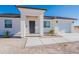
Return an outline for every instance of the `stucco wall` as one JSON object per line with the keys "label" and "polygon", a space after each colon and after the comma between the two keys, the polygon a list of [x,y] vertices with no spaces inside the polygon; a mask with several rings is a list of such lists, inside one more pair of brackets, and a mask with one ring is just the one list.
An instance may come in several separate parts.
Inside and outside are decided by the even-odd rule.
{"label": "stucco wall", "polygon": [[[62,19],[44,19],[44,21],[50,21],[50,28],[44,28],[44,33],[47,33],[48,32],[55,27],[56,28],[58,28],[58,31],[68,33],[73,32],[74,28],[73,30],[74,25],[73,27],[73,21],[75,20],[64,19],[66,20]],[[58,21],[57,23],[55,22]]]}
{"label": "stucco wall", "polygon": [[[10,31],[11,36],[12,34],[16,34],[20,33],[20,19],[18,18],[10,18],[0,17],[0,35],[3,35],[4,31],[8,31],[6,30]],[[4,21],[8,19],[8,20],[12,20],[12,28],[5,28],[5,23],[4,25],[5,22]]]}
{"label": "stucco wall", "polygon": [[50,28],[45,28],[44,26],[44,33],[47,33],[54,28],[54,24],[52,19],[44,19],[44,21],[50,21]]}
{"label": "stucco wall", "polygon": [[57,27],[59,31],[67,33],[72,32],[72,23],[73,25],[72,20],[67,20],[61,19],[57,19],[58,23],[56,24],[56,28]]}
{"label": "stucco wall", "polygon": [[[21,31],[20,26],[20,18],[10,18],[0,17],[0,35],[3,35],[3,32],[7,30],[10,31],[11,36],[12,34],[16,35],[20,35],[20,29]],[[54,23],[54,19],[44,19],[44,21],[50,21],[50,28],[44,28],[44,33],[46,33],[50,31],[50,30],[54,28],[54,26],[58,27],[59,29],[59,31],[71,31],[72,29],[72,21],[66,21],[65,19],[65,21],[62,19],[57,19],[58,21],[58,23]],[[35,32],[36,34],[40,34],[40,28],[41,30],[40,25],[40,21],[38,17],[30,17],[28,18],[27,16],[26,21],[27,19],[26,23],[27,27],[26,25],[27,32],[27,36],[29,33],[29,21],[35,21]],[[5,28],[4,20],[5,20],[8,19],[12,20],[12,28]],[[56,22],[56,21],[55,20],[55,22]],[[55,24],[56,24],[57,25],[55,25]]]}

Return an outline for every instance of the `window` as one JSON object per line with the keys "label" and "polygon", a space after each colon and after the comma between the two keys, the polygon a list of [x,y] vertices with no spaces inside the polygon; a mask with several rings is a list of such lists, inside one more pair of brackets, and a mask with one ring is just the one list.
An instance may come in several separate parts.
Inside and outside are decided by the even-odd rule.
{"label": "window", "polygon": [[45,28],[49,28],[50,26],[50,21],[44,21],[44,26]]}
{"label": "window", "polygon": [[5,20],[5,28],[12,28],[12,20]]}

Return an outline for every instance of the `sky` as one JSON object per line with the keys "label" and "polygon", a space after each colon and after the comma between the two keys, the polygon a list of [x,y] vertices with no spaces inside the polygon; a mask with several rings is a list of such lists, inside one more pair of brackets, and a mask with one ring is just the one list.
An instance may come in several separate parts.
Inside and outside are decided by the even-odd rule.
{"label": "sky", "polygon": [[[75,23],[74,25],[79,25],[79,5],[25,5],[26,7],[39,8],[44,8],[48,10],[45,12],[46,17],[47,16],[59,16],[63,17],[76,18],[78,19]],[[20,14],[20,13],[16,7],[17,6],[11,5],[0,5],[0,14],[7,13],[15,13],[13,14],[17,13],[15,14]]]}

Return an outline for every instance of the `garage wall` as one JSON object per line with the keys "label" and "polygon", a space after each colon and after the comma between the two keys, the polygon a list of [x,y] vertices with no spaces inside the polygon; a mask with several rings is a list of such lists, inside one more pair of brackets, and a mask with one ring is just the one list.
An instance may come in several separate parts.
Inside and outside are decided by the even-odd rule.
{"label": "garage wall", "polygon": [[[10,31],[11,36],[12,34],[16,34],[20,33],[20,19],[19,18],[5,18],[7,17],[3,18],[5,17],[0,17],[0,35],[3,35],[4,31],[8,31],[6,30]],[[12,21],[12,28],[5,28],[5,26],[4,21],[7,19],[13,20]]]}
{"label": "garage wall", "polygon": [[70,33],[72,30],[72,21],[66,21],[63,19],[57,19],[58,22],[57,25],[56,25],[59,30],[59,31],[67,33]]}

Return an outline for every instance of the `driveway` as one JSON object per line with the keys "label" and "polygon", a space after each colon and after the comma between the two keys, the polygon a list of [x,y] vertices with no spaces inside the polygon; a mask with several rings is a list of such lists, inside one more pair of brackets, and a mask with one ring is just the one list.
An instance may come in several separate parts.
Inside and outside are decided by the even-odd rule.
{"label": "driveway", "polygon": [[65,33],[67,34],[63,33],[61,36],[57,37],[56,36],[54,37],[55,36],[50,37],[52,36],[40,37],[28,37],[24,39],[19,39],[21,38],[17,39],[18,38],[14,39],[14,38],[9,39],[11,38],[7,39],[2,39],[4,38],[0,39],[0,47],[2,47],[6,49],[7,48],[5,47],[10,45],[12,47],[18,47],[16,48],[24,47],[22,48],[27,47],[37,46],[40,45],[38,46],[43,45],[54,44],[59,43],[70,42],[79,41],[79,33]]}
{"label": "driveway", "polygon": [[[58,49],[61,48],[61,51],[62,51],[63,48],[63,46],[67,46],[66,44],[64,45],[64,44],[62,44],[63,46],[59,46],[59,43],[65,43],[65,42],[69,42],[70,43],[70,42],[75,42],[75,41],[78,41],[78,43],[76,43],[76,45],[74,46],[74,44],[72,45],[69,44],[67,50],[72,49],[73,48],[73,49],[75,49],[76,46],[78,44],[79,47],[79,34],[78,33],[67,33],[66,34],[64,33],[64,34],[62,34],[62,36],[59,36],[59,37],[54,37],[55,36],[51,37],[51,36],[46,36],[46,37],[28,37],[24,39],[21,39],[20,38],[18,39],[18,38],[9,38],[9,39],[2,38],[2,39],[0,38],[0,53],[20,53],[20,52],[26,53],[29,52],[30,53],[30,52],[34,52],[35,53],[36,50],[37,52],[39,51],[40,52],[40,49],[43,50],[42,48],[46,45],[46,48],[44,48],[45,51],[44,52],[46,52],[46,49],[49,49],[49,52],[50,50],[49,47],[47,47],[47,45],[51,45],[52,46],[52,48],[51,48],[51,52],[53,48]],[[52,45],[55,45],[55,44],[58,45],[59,47],[56,46],[52,46]],[[34,49],[31,48],[33,46]],[[43,46],[43,47],[39,47],[39,46]],[[37,47],[37,48],[34,48],[34,47]],[[41,53],[44,51],[41,51]],[[74,46],[74,48],[72,46]],[[54,53],[54,50],[53,50]],[[71,47],[70,46],[71,46]],[[26,48],[25,47],[26,47]],[[38,47],[39,47],[39,48]],[[56,47],[56,48],[55,47]],[[62,47],[62,48],[61,47]],[[71,47],[72,47],[72,48]],[[65,48],[64,48],[65,49]],[[30,49],[30,50],[29,50]],[[75,50],[74,50],[75,51]],[[78,50],[79,51],[79,50]],[[58,52],[58,51],[57,51]],[[60,53],[61,53],[61,52]]]}
{"label": "driveway", "polygon": [[62,36],[70,42],[73,41],[79,41],[79,33],[63,33]]}
{"label": "driveway", "polygon": [[27,47],[35,46],[42,45],[54,44],[59,43],[68,42],[68,40],[62,37],[29,37],[27,38],[26,47]]}
{"label": "driveway", "polygon": [[29,37],[27,38],[26,47],[36,46],[41,45],[54,44],[59,43],[70,42],[79,41],[79,33],[64,33],[60,34],[62,37],[52,37],[54,36],[50,37],[49,36],[45,37]]}

